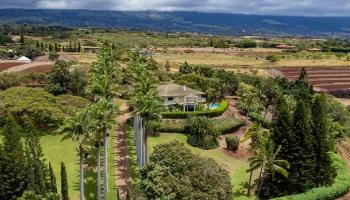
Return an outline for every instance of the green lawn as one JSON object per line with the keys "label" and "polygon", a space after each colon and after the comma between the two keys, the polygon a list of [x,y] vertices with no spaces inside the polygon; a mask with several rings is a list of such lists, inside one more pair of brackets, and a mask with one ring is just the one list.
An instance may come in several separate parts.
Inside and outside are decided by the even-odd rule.
{"label": "green lawn", "polygon": [[[191,146],[187,144],[186,139],[187,139],[186,135],[182,134],[174,133],[169,134],[163,134],[159,137],[148,137],[148,143],[149,153],[151,153],[156,145],[167,143],[172,141],[177,140],[185,144],[185,146],[189,148],[192,152],[197,154],[201,156],[212,158],[220,165],[229,171],[232,183],[234,187],[234,191],[240,188],[240,183],[248,181],[250,175],[244,171],[248,168],[248,163],[244,161],[234,159],[225,154],[221,150],[215,149],[217,150],[204,150],[197,148]],[[238,200],[251,199],[241,195],[235,194],[235,200],[238,199]]]}
{"label": "green lawn", "polygon": [[[56,177],[58,189],[60,190],[60,163],[63,161],[65,164],[67,171],[68,179],[70,200],[74,200],[79,199],[79,160],[76,148],[78,144],[70,140],[61,141],[59,136],[48,135],[41,137],[41,143],[46,159],[51,162]],[[109,171],[108,170],[109,178],[109,188],[108,199],[113,199],[116,195],[116,185],[114,163],[114,153],[113,148],[114,146],[112,138],[109,141],[109,155],[108,159]],[[92,199],[90,200],[96,199],[96,174],[91,170],[85,170],[85,179],[84,183],[85,187],[85,196],[87,200]]]}

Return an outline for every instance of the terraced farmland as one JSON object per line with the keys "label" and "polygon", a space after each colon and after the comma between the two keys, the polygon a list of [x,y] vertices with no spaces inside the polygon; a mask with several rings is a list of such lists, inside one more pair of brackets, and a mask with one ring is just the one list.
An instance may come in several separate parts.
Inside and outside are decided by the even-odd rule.
{"label": "terraced farmland", "polygon": [[15,61],[0,61],[0,72],[3,71],[4,71],[10,68],[21,65],[26,64],[26,63]]}
{"label": "terraced farmland", "polygon": [[[309,83],[313,85],[316,91],[323,91],[331,93],[342,93],[346,92],[346,93],[350,94],[350,67],[321,67],[323,68],[317,67],[307,67],[306,70],[308,75],[308,79]],[[282,67],[278,68],[272,68],[271,73],[278,76],[282,76],[292,80],[296,80],[299,76],[301,69],[300,67],[291,67],[285,68]]]}

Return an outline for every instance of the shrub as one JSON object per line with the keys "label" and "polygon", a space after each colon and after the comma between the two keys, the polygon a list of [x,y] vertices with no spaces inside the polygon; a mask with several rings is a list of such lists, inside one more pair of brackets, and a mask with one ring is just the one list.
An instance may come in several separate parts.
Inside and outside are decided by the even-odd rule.
{"label": "shrub", "polygon": [[343,160],[337,155],[333,153],[331,155],[332,162],[333,160],[333,165],[336,169],[337,173],[337,175],[334,182],[331,186],[325,186],[312,189],[304,193],[300,194],[293,195],[276,198],[272,199],[275,200],[332,200],[340,197],[344,195],[349,191],[350,183],[350,176],[349,171],[346,164],[344,160]]}
{"label": "shrub", "polygon": [[205,117],[200,116],[196,116],[194,117],[188,118],[185,123],[185,129],[188,134],[189,132],[189,136],[187,141],[190,145],[204,149],[212,149],[217,147],[218,145],[217,137],[218,133],[216,129],[214,127],[212,121]]}
{"label": "shrub", "polygon": [[271,121],[270,121],[266,119],[264,121],[263,115],[262,117],[260,113],[252,112],[250,112],[248,116],[249,116],[252,121],[259,123],[261,123],[261,126],[265,128],[270,128],[271,126]]}
{"label": "shrub", "polygon": [[268,55],[266,58],[266,60],[268,60],[272,62],[276,62],[280,59],[275,55]]}
{"label": "shrub", "polygon": [[227,149],[231,151],[236,152],[239,148],[239,143],[240,139],[236,136],[231,136],[233,137],[226,137],[226,141]]}
{"label": "shrub", "polygon": [[214,110],[202,111],[184,112],[165,112],[161,113],[163,118],[178,119],[184,119],[193,116],[201,116],[212,117],[216,117],[221,115],[225,112],[229,105],[228,101],[225,100],[221,102],[219,108],[218,108]]}

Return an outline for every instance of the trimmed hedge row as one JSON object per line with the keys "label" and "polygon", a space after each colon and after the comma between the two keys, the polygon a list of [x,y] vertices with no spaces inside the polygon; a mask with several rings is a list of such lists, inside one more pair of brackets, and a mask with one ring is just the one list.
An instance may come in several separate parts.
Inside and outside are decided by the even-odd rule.
{"label": "trimmed hedge row", "polygon": [[187,118],[191,116],[201,116],[212,117],[216,117],[221,115],[225,112],[229,105],[228,101],[225,100],[221,102],[219,108],[215,109],[216,110],[202,111],[184,112],[165,112],[161,113],[163,118],[176,119],[183,119]]}
{"label": "trimmed hedge row", "polygon": [[[237,129],[243,125],[244,121],[239,119],[231,118],[226,118],[222,119],[210,119],[213,123],[215,128],[222,134],[228,133],[233,131]],[[157,131],[161,132],[176,133],[185,133],[184,125],[185,121],[184,120],[174,121],[165,121],[163,120],[160,124],[160,126]]]}
{"label": "trimmed hedge row", "polygon": [[300,194],[293,195],[276,198],[272,199],[275,200],[333,200],[340,197],[345,195],[349,190],[350,184],[350,174],[346,164],[339,156],[333,153],[331,153],[331,157],[333,161],[333,164],[337,171],[337,175],[334,182],[331,186],[326,187],[320,187],[312,189],[304,193]]}

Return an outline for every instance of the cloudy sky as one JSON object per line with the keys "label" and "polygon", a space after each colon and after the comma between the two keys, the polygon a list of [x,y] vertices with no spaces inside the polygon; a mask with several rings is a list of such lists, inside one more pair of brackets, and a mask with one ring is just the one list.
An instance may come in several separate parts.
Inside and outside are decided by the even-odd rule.
{"label": "cloudy sky", "polygon": [[190,11],[213,12],[235,13],[254,14],[288,15],[313,16],[350,16],[350,0],[0,0],[0,8],[29,8],[72,9],[110,10],[121,10],[135,11],[143,10],[176,11]]}

